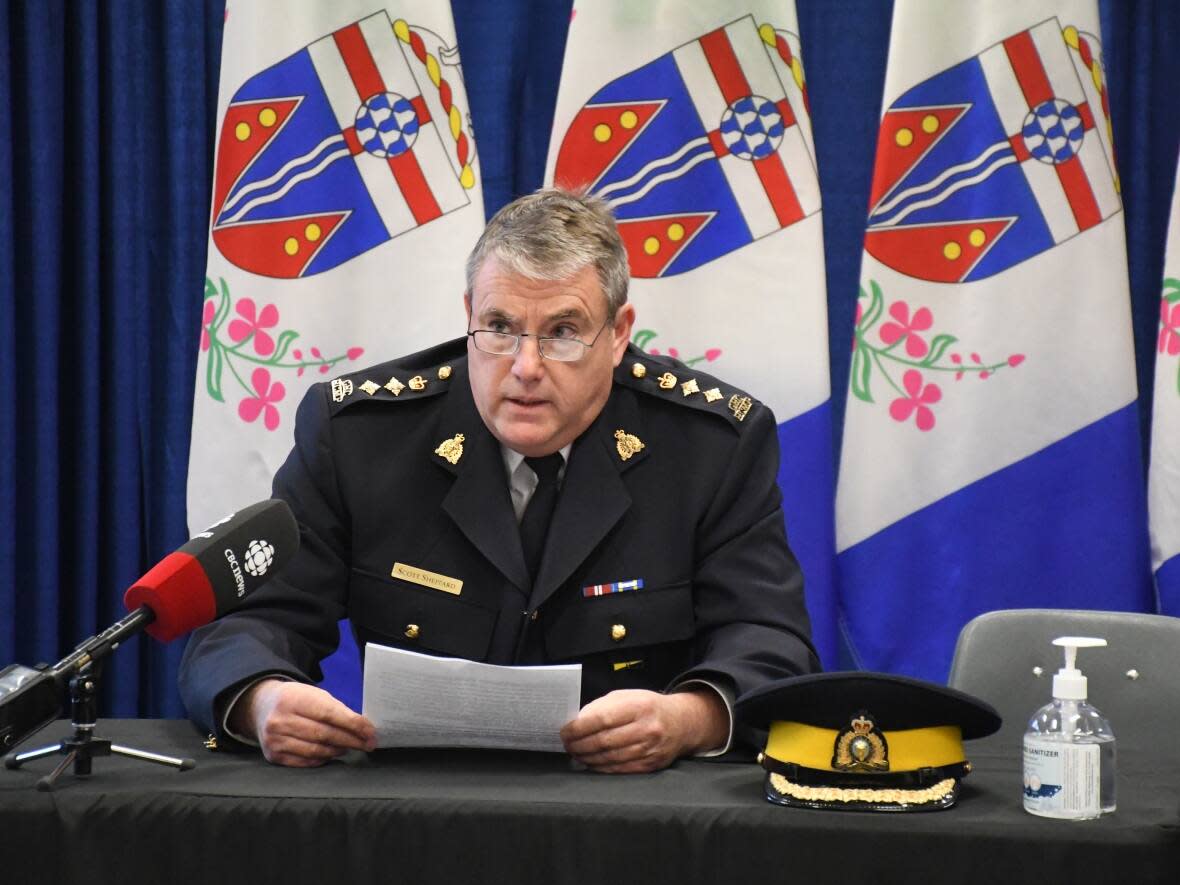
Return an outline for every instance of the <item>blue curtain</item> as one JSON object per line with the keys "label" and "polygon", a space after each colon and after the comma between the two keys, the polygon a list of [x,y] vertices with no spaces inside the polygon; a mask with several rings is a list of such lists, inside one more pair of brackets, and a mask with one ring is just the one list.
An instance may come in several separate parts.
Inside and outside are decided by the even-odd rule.
{"label": "blue curtain", "polygon": [[[222,3],[122,1],[32,2],[0,4],[0,368],[6,381],[0,402],[0,664],[56,661],[85,638],[122,616],[121,592],[155,561],[185,539],[185,478],[206,237]],[[174,682],[180,649],[137,640],[111,658],[104,677],[103,709],[125,715],[179,714]]]}
{"label": "blue curtain", "polygon": [[[204,274],[215,105],[225,0],[13,0],[0,6],[0,376],[7,381],[0,390],[0,663],[53,661],[121,616],[123,589],[187,537],[184,505],[190,419]],[[797,0],[823,191],[836,432],[842,415],[863,230],[887,51],[891,4],[877,0]],[[1171,0],[1103,0],[1101,7],[1128,236],[1143,427],[1147,435],[1163,247],[1180,127],[1180,5]],[[572,0],[452,0],[490,212],[541,181]],[[179,648],[136,639],[109,660],[102,704],[104,715],[182,715],[174,687]]]}

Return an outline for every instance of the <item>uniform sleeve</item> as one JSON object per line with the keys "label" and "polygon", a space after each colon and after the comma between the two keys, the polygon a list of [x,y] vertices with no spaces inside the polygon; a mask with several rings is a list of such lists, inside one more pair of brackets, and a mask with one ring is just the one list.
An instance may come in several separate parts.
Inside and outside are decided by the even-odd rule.
{"label": "uniform sleeve", "polygon": [[273,496],[289,503],[299,525],[300,548],[278,575],[247,597],[236,611],[192,633],[181,664],[179,682],[182,699],[193,721],[202,728],[227,739],[222,720],[226,705],[242,687],[266,673],[306,682],[318,682],[322,677],[318,662],[334,651],[339,641],[338,621],[345,616],[349,561],[347,519],[336,482],[326,384],[312,386],[299,406],[296,419],[294,447],[273,481]]}
{"label": "uniform sleeve", "polygon": [[779,449],[773,413],[764,406],[749,414],[750,423],[743,431],[698,531],[698,556],[693,577],[696,666],[676,678],[674,685],[695,678],[728,684],[737,697],[772,680],[819,670],[819,662],[810,638],[810,624],[804,601],[802,570],[788,545],[777,477]]}

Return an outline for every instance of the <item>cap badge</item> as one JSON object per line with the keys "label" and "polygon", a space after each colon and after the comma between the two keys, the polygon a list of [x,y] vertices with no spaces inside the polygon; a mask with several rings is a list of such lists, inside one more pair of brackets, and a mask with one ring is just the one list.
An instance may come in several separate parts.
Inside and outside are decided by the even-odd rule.
{"label": "cap badge", "polygon": [[645,444],[637,437],[627,433],[621,429],[617,429],[614,435],[616,440],[616,448],[621,460],[626,461],[630,459],[633,455],[645,448]]}
{"label": "cap badge", "polygon": [[353,382],[349,379],[335,379],[331,381],[331,389],[333,401],[338,403],[342,401],[353,392]]}
{"label": "cap badge", "polygon": [[466,440],[464,434],[460,433],[453,437],[445,440],[435,449],[435,453],[453,465],[457,464],[463,454],[463,442]]}
{"label": "cap badge", "polygon": [[832,768],[839,771],[880,772],[889,770],[888,747],[884,735],[876,726],[871,714],[861,711],[851,719],[849,726],[838,732],[833,749]]}
{"label": "cap badge", "polygon": [[669,372],[666,372],[657,379],[660,388],[667,390],[675,387],[677,380],[676,376]]}

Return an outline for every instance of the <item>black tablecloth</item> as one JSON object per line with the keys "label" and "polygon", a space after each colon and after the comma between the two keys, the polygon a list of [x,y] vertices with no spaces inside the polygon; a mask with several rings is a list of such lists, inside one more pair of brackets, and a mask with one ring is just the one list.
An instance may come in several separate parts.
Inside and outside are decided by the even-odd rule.
{"label": "black tablecloth", "polygon": [[[272,882],[557,883],[829,882],[850,885],[871,882],[1180,882],[1180,762],[1164,737],[1159,759],[1120,759],[1117,813],[1087,822],[1061,822],[1029,816],[1021,809],[1018,747],[984,740],[967,744],[976,771],[965,781],[959,806],[948,811],[917,814],[874,814],[788,809],[770,805],[762,796],[762,771],[753,765],[688,760],[652,775],[610,776],[572,770],[565,756],[487,751],[389,751],[349,757],[317,770],[271,767],[254,754],[210,753],[185,721],[101,721],[96,733],[119,743],[198,760],[196,769],[185,773],[119,757],[97,758],[91,778],[66,780],[54,793],[37,792],[35,783],[59,758],[37,760],[18,770],[0,770],[0,883]],[[63,721],[22,745],[22,751],[70,733]]]}

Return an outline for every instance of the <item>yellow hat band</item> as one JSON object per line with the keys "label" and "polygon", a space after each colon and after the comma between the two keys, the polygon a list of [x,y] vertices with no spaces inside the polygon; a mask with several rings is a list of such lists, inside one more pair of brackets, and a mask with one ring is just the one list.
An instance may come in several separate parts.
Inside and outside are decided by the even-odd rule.
{"label": "yellow hat band", "polygon": [[[900,772],[958,764],[966,761],[962,745],[961,729],[957,726],[946,725],[912,729],[882,732],[888,745],[889,772]],[[772,759],[813,769],[834,771],[832,764],[835,744],[840,734],[839,730],[821,728],[801,723],[780,721],[771,724],[765,754]]]}

